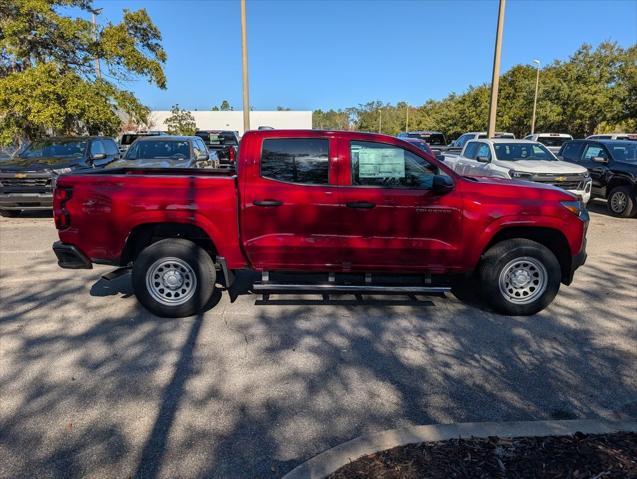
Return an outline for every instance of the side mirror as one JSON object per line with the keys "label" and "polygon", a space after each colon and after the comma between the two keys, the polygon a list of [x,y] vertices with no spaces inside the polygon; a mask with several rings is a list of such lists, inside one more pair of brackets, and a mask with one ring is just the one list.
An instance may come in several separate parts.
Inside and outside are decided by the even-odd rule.
{"label": "side mirror", "polygon": [[478,162],[485,163],[489,163],[489,158],[486,156],[477,156],[476,159]]}
{"label": "side mirror", "polygon": [[196,155],[196,160],[199,161],[205,161],[209,159],[209,154],[204,152],[198,152]]}
{"label": "side mirror", "polygon": [[104,153],[98,153],[96,154],[91,156],[91,160],[95,161],[95,160],[99,161],[107,158],[107,155]]}
{"label": "side mirror", "polygon": [[450,177],[446,175],[442,175],[438,174],[433,177],[432,187],[432,191],[436,194],[440,195],[445,194],[453,190],[455,185]]}
{"label": "side mirror", "polygon": [[591,160],[593,162],[602,164],[606,164],[608,163],[608,159],[607,158],[596,156],[598,157],[592,157]]}

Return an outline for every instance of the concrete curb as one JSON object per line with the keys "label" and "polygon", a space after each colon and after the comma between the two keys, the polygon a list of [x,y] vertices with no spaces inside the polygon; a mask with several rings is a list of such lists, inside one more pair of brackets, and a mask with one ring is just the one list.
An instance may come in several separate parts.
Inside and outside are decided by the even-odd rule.
{"label": "concrete curb", "polygon": [[624,431],[637,432],[637,420],[623,421],[618,422],[601,420],[551,420],[547,421],[538,421],[465,423],[406,427],[358,437],[324,452],[303,463],[285,475],[282,479],[316,479],[323,478],[343,466],[365,455],[403,445],[428,441],[441,441],[455,438],[484,437],[494,436],[505,437],[569,435],[579,432],[590,434],[597,434]]}

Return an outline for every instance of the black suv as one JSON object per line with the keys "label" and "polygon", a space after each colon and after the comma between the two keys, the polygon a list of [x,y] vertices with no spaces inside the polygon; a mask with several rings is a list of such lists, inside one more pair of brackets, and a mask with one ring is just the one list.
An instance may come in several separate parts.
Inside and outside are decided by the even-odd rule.
{"label": "black suv", "polygon": [[0,216],[18,216],[22,210],[41,210],[50,209],[52,205],[52,186],[59,175],[77,170],[101,167],[119,158],[118,146],[114,139],[106,137],[55,137],[34,141],[11,159],[0,162]]}
{"label": "black suv", "polygon": [[591,198],[606,198],[609,212],[615,216],[624,217],[632,217],[637,216],[637,142],[625,140],[590,140],[586,139],[568,141],[563,145],[558,153],[558,157],[564,160],[582,165],[587,168],[592,179],[592,185]]}

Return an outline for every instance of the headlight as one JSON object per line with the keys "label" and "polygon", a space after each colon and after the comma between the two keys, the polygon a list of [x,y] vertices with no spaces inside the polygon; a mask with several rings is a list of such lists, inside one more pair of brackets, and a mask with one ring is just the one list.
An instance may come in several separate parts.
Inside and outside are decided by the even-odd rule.
{"label": "headlight", "polygon": [[581,217],[586,211],[581,201],[564,201],[560,204],[572,213],[579,217]]}
{"label": "headlight", "polygon": [[530,173],[522,172],[517,171],[512,169],[513,170],[509,170],[509,174],[511,178],[523,179],[527,178],[531,178],[532,175]]}
{"label": "headlight", "polygon": [[588,171],[586,171],[583,175],[583,177],[587,179],[590,178],[590,175]]}

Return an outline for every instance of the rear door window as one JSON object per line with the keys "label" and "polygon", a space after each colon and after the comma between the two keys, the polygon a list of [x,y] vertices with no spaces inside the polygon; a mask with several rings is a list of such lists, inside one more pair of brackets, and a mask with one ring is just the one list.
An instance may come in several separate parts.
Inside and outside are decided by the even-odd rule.
{"label": "rear door window", "polygon": [[261,162],[261,176],[265,178],[292,183],[315,185],[329,185],[329,140],[322,138],[289,138],[263,139]]}

